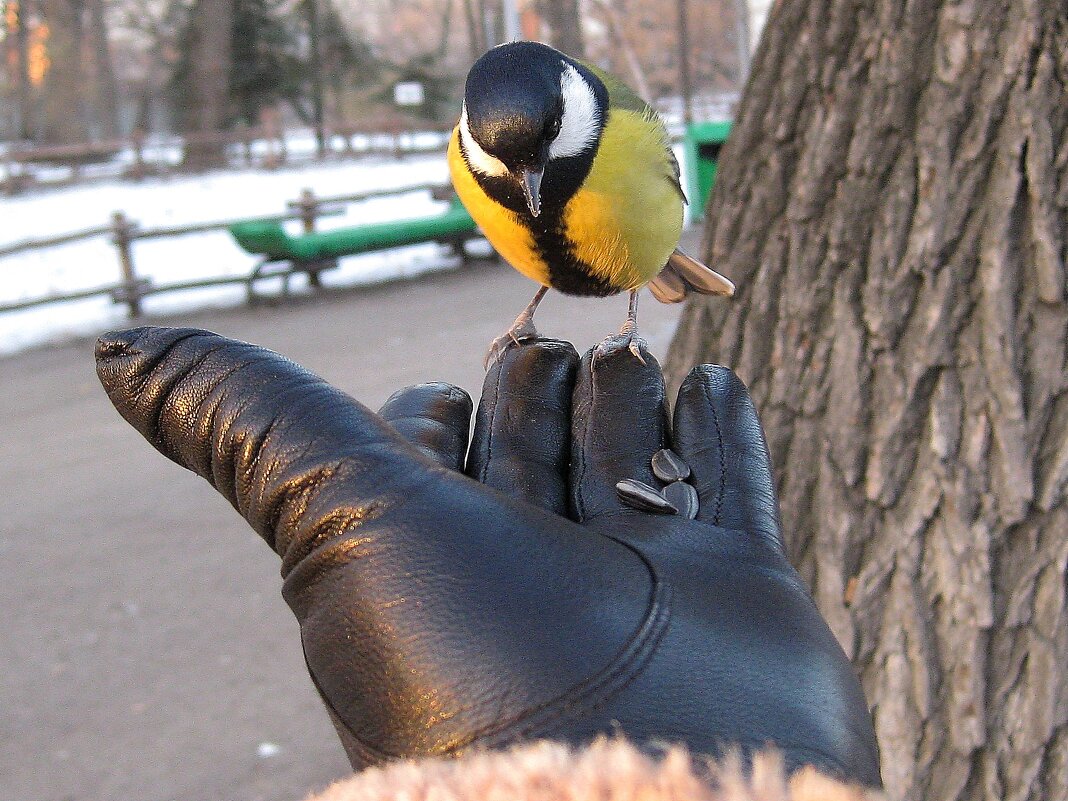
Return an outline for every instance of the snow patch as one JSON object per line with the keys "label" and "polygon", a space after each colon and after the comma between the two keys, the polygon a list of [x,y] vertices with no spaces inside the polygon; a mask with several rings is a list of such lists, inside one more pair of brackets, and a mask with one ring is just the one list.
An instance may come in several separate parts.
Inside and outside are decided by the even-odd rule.
{"label": "snow patch", "polygon": [[[138,183],[117,181],[0,199],[0,245],[108,224],[113,211],[122,211],[143,229],[286,213],[286,202],[296,200],[304,187],[323,197],[449,180],[443,154],[321,165],[267,172],[248,170],[145,180]],[[116,284],[121,276],[117,253],[105,236],[0,258],[0,303],[8,303]],[[248,275],[258,259],[240,249],[226,231],[133,241],[132,252],[137,274],[158,286],[201,278]],[[102,296],[0,314],[0,354],[9,354],[34,345],[92,335],[129,324],[125,308]],[[348,286],[379,282],[453,267],[458,262],[434,243],[341,259],[338,269],[321,274],[325,286]],[[319,218],[320,231],[442,212],[444,205],[424,190],[348,204],[343,215]],[[143,309],[147,317],[244,304],[246,297],[243,284],[164,293],[144,298]],[[299,292],[307,285],[303,276],[294,276],[290,288]],[[293,234],[301,229],[298,221],[285,224]],[[267,279],[257,289],[275,291]]]}

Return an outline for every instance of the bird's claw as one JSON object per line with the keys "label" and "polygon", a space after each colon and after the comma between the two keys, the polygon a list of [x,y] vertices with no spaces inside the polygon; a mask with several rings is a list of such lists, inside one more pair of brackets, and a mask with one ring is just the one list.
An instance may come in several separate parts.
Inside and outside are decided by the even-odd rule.
{"label": "bird's claw", "polygon": [[499,361],[509,347],[520,345],[523,340],[537,338],[539,334],[531,318],[527,320],[517,320],[509,330],[492,341],[484,360],[484,368],[488,370],[493,364]]}
{"label": "bird's claw", "polygon": [[629,350],[643,365],[647,364],[642,353],[642,349],[648,350],[648,344],[634,331],[622,331],[617,335],[609,337],[600,343],[595,350],[595,357],[603,358],[623,350]]}

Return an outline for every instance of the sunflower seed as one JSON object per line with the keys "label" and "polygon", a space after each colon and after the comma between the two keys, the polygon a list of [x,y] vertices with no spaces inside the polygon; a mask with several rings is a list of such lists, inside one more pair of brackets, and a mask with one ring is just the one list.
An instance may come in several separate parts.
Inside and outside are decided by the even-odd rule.
{"label": "sunflower seed", "polygon": [[662,493],[667,500],[678,509],[679,515],[687,519],[694,519],[698,511],[699,503],[697,492],[693,486],[683,481],[676,481],[665,487]]}
{"label": "sunflower seed", "polygon": [[630,506],[641,511],[663,514],[676,514],[679,510],[666,499],[660,491],[642,482],[632,479],[625,479],[616,484],[617,494],[621,501]]}
{"label": "sunflower seed", "polygon": [[683,480],[689,477],[691,471],[687,464],[675,453],[669,449],[661,449],[655,453],[652,459],[652,469],[657,478],[666,483]]}

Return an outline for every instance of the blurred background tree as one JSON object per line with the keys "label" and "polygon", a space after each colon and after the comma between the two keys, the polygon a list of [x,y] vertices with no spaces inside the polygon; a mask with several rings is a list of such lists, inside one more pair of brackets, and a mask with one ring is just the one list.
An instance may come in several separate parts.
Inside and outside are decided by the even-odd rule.
{"label": "blurred background tree", "polygon": [[554,47],[576,58],[586,58],[586,53],[583,35],[579,0],[538,0],[536,7],[544,21],[547,32],[546,40]]}
{"label": "blurred background tree", "polygon": [[234,41],[234,0],[196,0],[190,10],[188,20],[178,41],[180,56],[171,83],[179,130],[192,135],[185,141],[184,166],[193,169],[203,169],[225,163],[225,141],[216,135],[228,128],[233,118],[231,88]]}
{"label": "blurred background tree", "polygon": [[44,144],[65,144],[112,138],[117,134],[119,118],[119,88],[113,66],[109,20],[105,0],[7,0],[2,5],[0,36],[0,90],[4,99],[4,112],[0,114],[0,134],[26,140],[35,139]]}
{"label": "blurred background tree", "polygon": [[85,26],[80,2],[76,0],[43,0],[44,17],[47,21],[48,47],[48,67],[42,87],[43,102],[40,107],[39,139],[48,144],[64,144],[86,141],[90,132],[89,107],[83,87],[83,52],[85,44]]}
{"label": "blurred background tree", "polygon": [[1068,784],[1068,314],[1065,271],[1068,243],[1068,6],[1040,0],[793,0],[776,4],[759,48],[709,204],[705,256],[740,286],[735,303],[699,300],[687,306],[668,363],[676,383],[691,364],[713,361],[733,366],[750,386],[769,438],[791,555],[814,590],[818,603],[862,674],[882,750],[884,777],[891,799],[1018,801],[1063,798]]}
{"label": "blurred background tree", "polygon": [[112,0],[109,9],[114,21],[111,28],[115,67],[120,88],[120,116],[122,132],[165,132],[174,128],[169,89],[180,54],[180,44],[187,22],[191,0]]}
{"label": "blurred background tree", "polygon": [[0,74],[0,97],[9,98],[9,103],[0,106],[0,131],[6,129],[11,138],[27,140],[32,136],[32,116],[31,89],[29,73],[29,14],[21,0],[4,0],[2,6],[3,38],[1,51],[4,70]]}
{"label": "blurred background tree", "polygon": [[231,126],[239,122],[251,126],[258,125],[261,111],[284,101],[298,109],[308,75],[308,62],[299,55],[298,29],[293,19],[279,14],[280,3],[269,0],[232,0],[233,11],[230,73],[228,83],[231,109],[227,124]]}
{"label": "blurred background tree", "polygon": [[82,4],[87,18],[87,41],[88,49],[87,60],[92,82],[91,104],[94,136],[105,139],[112,139],[118,135],[120,128],[120,92],[114,68],[110,42],[110,26],[105,0],[85,0]]}
{"label": "blurred background tree", "polygon": [[[764,0],[373,0],[0,0],[0,138],[72,143],[106,140],[135,131],[147,133],[192,132],[205,142],[236,124],[257,125],[265,108],[283,125],[315,125],[320,112],[326,129],[361,126],[448,125],[454,121],[467,68],[482,51],[512,34],[549,42],[626,77],[673,114],[679,109],[680,13],[686,10],[687,56],[694,92],[699,98],[737,91],[743,72],[738,42],[747,38],[748,18]],[[398,110],[392,90],[400,80],[424,84],[425,104]],[[220,156],[206,147],[189,161],[216,162]]]}
{"label": "blurred background tree", "polygon": [[[383,73],[383,64],[373,51],[371,44],[362,37],[360,30],[347,26],[336,5],[318,0],[301,0],[297,15],[305,24],[305,35],[310,47],[310,37],[306,23],[310,19],[308,5],[318,1],[317,17],[320,66],[325,85],[326,115],[329,121],[339,124],[358,116],[366,100],[369,88],[380,84]],[[302,106],[302,120],[311,121],[311,111]],[[313,76],[306,74],[307,81],[313,80]]]}

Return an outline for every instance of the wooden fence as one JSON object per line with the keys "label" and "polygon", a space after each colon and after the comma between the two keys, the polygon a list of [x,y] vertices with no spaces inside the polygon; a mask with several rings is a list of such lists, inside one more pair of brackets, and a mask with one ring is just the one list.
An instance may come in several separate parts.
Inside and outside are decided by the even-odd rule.
{"label": "wooden fence", "polygon": [[[247,283],[248,276],[238,275],[223,276],[158,285],[137,274],[132,245],[137,240],[180,236],[222,230],[241,220],[235,219],[148,229],[143,229],[122,211],[116,211],[111,216],[109,224],[43,238],[28,239],[0,246],[0,258],[106,235],[116,250],[119,278],[116,283],[79,291],[55,293],[45,296],[0,304],[0,313],[16,311],[49,304],[78,300],[101,295],[110,296],[113,302],[126,305],[132,318],[141,315],[141,300],[148,295],[229,284]],[[341,214],[345,204],[381,197],[428,190],[440,198],[446,196],[451,188],[444,184],[422,183],[386,190],[376,190],[323,198],[315,196],[311,189],[304,189],[297,200],[288,201],[288,213],[265,218],[278,221],[300,220],[305,233],[315,230],[319,218]]]}
{"label": "wooden fence", "polygon": [[[319,151],[310,131],[297,136],[270,127],[248,128],[225,132],[179,136],[146,136],[138,133],[123,139],[73,145],[47,146],[12,145],[0,152],[0,194],[13,195],[39,186],[63,186],[119,178],[134,180],[183,172],[182,156],[190,146],[207,146],[220,149],[225,155],[225,167],[275,169],[285,165],[372,155],[400,156],[442,150],[450,131],[443,128],[413,129],[397,125],[335,127],[325,133],[323,151]],[[306,143],[301,147],[293,146],[298,140]]]}

